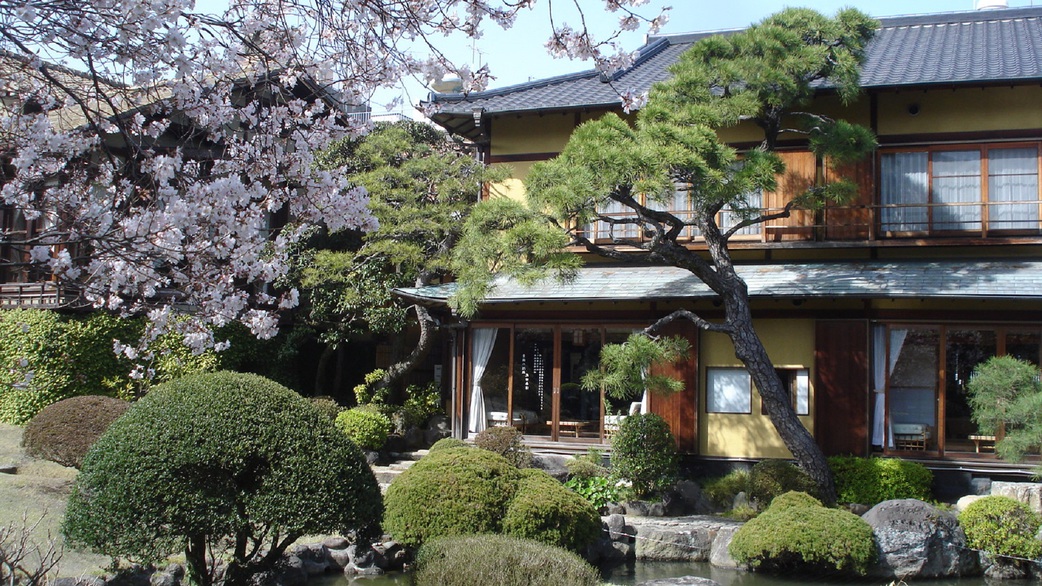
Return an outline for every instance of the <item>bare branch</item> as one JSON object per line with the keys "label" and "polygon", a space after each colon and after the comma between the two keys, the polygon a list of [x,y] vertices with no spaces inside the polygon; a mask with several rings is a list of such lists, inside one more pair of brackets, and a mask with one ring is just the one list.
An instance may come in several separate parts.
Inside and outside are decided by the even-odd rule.
{"label": "bare branch", "polygon": [[713,323],[706,320],[691,311],[682,309],[677,310],[658,320],[643,330],[643,333],[649,336],[666,325],[678,319],[685,319],[691,321],[698,327],[703,330],[727,334],[731,334],[735,331],[733,327],[725,323]]}

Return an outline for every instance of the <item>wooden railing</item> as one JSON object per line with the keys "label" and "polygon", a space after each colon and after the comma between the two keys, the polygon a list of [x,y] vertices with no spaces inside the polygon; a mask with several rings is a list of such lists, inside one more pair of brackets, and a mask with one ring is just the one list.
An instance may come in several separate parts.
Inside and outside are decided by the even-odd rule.
{"label": "wooden railing", "polygon": [[8,283],[0,284],[0,309],[24,309],[28,308],[45,309],[52,309],[72,306],[78,298],[77,292],[70,287],[54,282],[35,282],[33,283]]}

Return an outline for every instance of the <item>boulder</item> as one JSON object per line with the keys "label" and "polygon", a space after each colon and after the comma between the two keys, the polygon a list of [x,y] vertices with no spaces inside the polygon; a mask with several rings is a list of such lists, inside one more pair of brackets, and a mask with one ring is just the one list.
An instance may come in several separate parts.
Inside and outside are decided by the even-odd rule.
{"label": "boulder", "polygon": [[276,583],[282,586],[306,586],[309,576],[304,562],[301,558],[294,555],[285,555],[279,562],[276,567]]}
{"label": "boulder", "polygon": [[567,480],[569,476],[567,467],[567,463],[570,458],[566,456],[547,454],[532,454],[532,467],[543,470],[558,481],[563,482]]}
{"label": "boulder", "polygon": [[[730,541],[730,536],[726,535],[718,541],[721,531],[729,527],[732,534],[742,523],[716,517],[706,516],[692,516],[688,517],[661,519],[653,518],[629,519],[635,535],[635,557],[642,560],[661,561],[694,561],[703,562],[712,560],[714,548],[722,546],[725,550]],[[729,563],[724,557],[726,553],[717,552],[717,557],[725,564]]]}
{"label": "boulder", "polygon": [[981,565],[984,569],[984,576],[993,580],[1025,580],[1031,578],[1031,571],[1033,564],[1026,560],[1022,560],[989,556],[986,552],[981,552],[980,556],[981,560]]}
{"label": "boulder", "polygon": [[631,540],[625,529],[625,517],[620,514],[613,514],[608,516],[607,516],[604,523],[606,526],[609,538],[614,541],[620,541],[627,542]]}
{"label": "boulder", "polygon": [[970,481],[970,488],[973,495],[987,495],[991,494],[992,486],[992,479],[985,477],[981,478],[972,478]]}
{"label": "boulder", "polygon": [[713,541],[709,562],[715,567],[730,569],[736,569],[740,566],[731,556],[729,552],[729,546],[740,525],[737,524],[733,525],[726,525],[719,528]]}
{"label": "boulder", "polygon": [[961,512],[965,510],[968,506],[984,497],[983,496],[974,494],[975,495],[966,495],[958,499],[954,507],[956,511]]}
{"label": "boulder", "polygon": [[638,586],[720,586],[718,582],[708,578],[697,577],[693,576],[685,576],[672,578],[656,579],[639,583]]}
{"label": "boulder", "polygon": [[939,509],[927,503],[913,499],[886,501],[875,506],[862,517],[872,527],[878,550],[878,559],[869,571],[870,575],[883,578],[912,579],[954,577],[979,574],[979,562],[977,554],[967,548],[965,535],[953,514]]}
{"label": "boulder", "polygon": [[991,487],[991,495],[1006,496],[1027,504],[1031,509],[1037,513],[1042,513],[1042,483],[1014,482],[993,481]]}

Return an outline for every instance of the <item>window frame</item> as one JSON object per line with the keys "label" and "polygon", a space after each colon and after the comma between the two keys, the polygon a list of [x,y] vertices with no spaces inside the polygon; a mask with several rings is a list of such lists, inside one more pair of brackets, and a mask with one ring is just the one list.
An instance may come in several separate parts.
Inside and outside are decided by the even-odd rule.
{"label": "window frame", "polygon": [[[879,149],[876,158],[875,205],[877,210],[875,222],[879,236],[883,238],[894,238],[924,236],[954,236],[999,234],[1005,236],[1042,234],[1042,141],[1012,141],[1010,142],[973,143],[915,146],[898,146]],[[970,205],[979,210],[979,228],[959,229],[936,227],[935,210],[949,205],[936,200],[935,180],[947,178],[937,176],[934,167],[935,156],[940,152],[976,151],[979,155],[979,197]],[[993,175],[990,168],[991,151],[1034,149],[1036,194],[1034,200],[992,201],[990,195],[992,179],[1012,174]],[[883,160],[885,156],[903,153],[926,153],[926,202],[884,203],[884,189]],[[1034,220],[1035,228],[1008,228],[996,227],[990,216],[996,206],[1027,205],[1035,204],[1037,208]],[[892,209],[902,209],[926,207],[925,229],[895,230],[891,226],[900,224],[900,221],[884,221],[886,206],[896,206]]]}
{"label": "window frame", "polygon": [[[752,414],[752,379],[748,370],[743,367],[721,366],[710,366],[706,368],[705,403],[706,414],[713,414],[746,415]],[[725,373],[744,375],[746,385],[745,404],[745,410],[730,410],[714,409],[715,404],[714,397],[713,373]]]}

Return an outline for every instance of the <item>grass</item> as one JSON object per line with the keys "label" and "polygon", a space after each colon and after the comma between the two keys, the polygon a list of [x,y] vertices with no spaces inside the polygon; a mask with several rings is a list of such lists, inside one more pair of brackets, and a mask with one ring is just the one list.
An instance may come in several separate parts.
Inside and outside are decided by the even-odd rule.
{"label": "grass", "polygon": [[[78,470],[47,461],[29,457],[21,446],[22,427],[0,423],[0,465],[17,465],[17,474],[0,473],[0,526],[22,527],[23,514],[28,525],[37,524],[31,539],[44,548],[51,537],[61,541],[59,528],[64,514],[66,500]],[[102,574],[102,568],[109,565],[111,560],[105,556],[67,549],[63,553],[58,570],[58,576],[74,577]]]}

